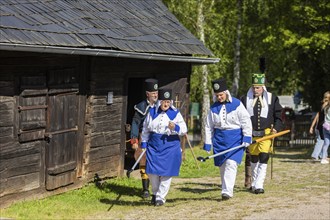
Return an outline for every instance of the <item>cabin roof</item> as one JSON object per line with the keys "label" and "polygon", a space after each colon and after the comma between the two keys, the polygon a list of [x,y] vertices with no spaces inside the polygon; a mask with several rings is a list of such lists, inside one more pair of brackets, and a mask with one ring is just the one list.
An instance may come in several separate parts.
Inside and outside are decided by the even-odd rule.
{"label": "cabin roof", "polygon": [[183,56],[200,55],[212,56],[212,52],[206,48],[203,44],[182,25],[160,0],[52,0],[0,0],[1,13],[0,22],[0,46],[5,44],[6,48],[11,45],[33,48],[47,47],[62,48],[68,49],[73,48],[80,50],[86,49],[93,50],[97,49],[103,51],[118,51],[140,53],[148,53]]}

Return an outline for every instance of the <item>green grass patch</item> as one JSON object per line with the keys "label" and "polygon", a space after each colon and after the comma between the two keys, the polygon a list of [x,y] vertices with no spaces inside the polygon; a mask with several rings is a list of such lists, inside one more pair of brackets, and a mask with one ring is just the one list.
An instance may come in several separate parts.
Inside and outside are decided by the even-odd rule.
{"label": "green grass patch", "polygon": [[[131,178],[123,177],[109,179],[103,182],[101,186],[97,187],[94,183],[87,184],[85,187],[58,195],[51,196],[40,200],[20,202],[16,203],[5,209],[1,209],[0,216],[2,217],[18,219],[81,219],[106,213],[115,214],[116,219],[125,218],[125,214],[132,212],[136,209],[149,209],[149,200],[144,200],[140,197],[141,193],[141,180],[138,178]],[[314,164],[305,160],[309,159],[310,149],[288,150],[290,149],[278,149],[274,157],[274,180],[269,180],[270,173],[267,174],[266,187],[267,194],[258,197],[261,202],[263,198],[273,199],[278,195],[280,198],[287,197],[289,192],[292,197],[294,192],[307,191],[311,191],[315,194],[324,192],[328,188],[327,172],[321,172],[318,178],[313,181],[309,173],[304,174],[307,170],[312,172],[311,168],[317,170],[326,166],[319,167],[320,164]],[[200,168],[199,170],[190,148],[185,148],[185,159],[182,164],[179,178],[183,179],[190,178],[201,178],[200,181],[181,181],[172,187],[167,197],[168,201],[167,207],[183,207],[187,203],[197,203],[201,206],[211,201],[216,202],[220,202],[220,175],[219,168],[214,166],[213,159],[208,160],[204,162],[197,161]],[[238,168],[238,172],[235,189],[235,200],[226,203],[227,206],[236,205],[237,201],[242,201],[242,205],[247,206],[243,202],[253,196],[244,189],[244,159],[242,163]],[[193,150],[196,157],[201,156],[205,157],[209,155],[197,145]],[[209,183],[207,178],[217,177],[216,181]],[[238,218],[240,218],[248,213],[243,210]]]}
{"label": "green grass patch", "polygon": [[[208,160],[204,162],[201,162],[196,159],[196,162],[195,160],[192,153],[190,148],[185,148],[185,153],[186,157],[182,164],[180,171],[180,178],[197,178],[206,177],[204,176],[212,177],[219,176],[219,168],[214,166],[213,159]],[[201,147],[193,147],[193,151],[196,158],[199,156],[206,157],[210,155],[203,150],[199,148]],[[201,169],[198,169],[198,165],[199,167]]]}
{"label": "green grass patch", "polygon": [[[91,183],[82,188],[61,194],[48,197],[41,200],[18,202],[5,209],[1,209],[1,217],[20,219],[80,219],[98,212],[101,212],[112,208],[119,209],[125,206],[125,209],[133,209],[136,204],[149,205],[149,201],[143,201],[140,196],[141,192],[141,180],[139,179],[121,177],[123,178],[114,178],[104,181],[101,187],[96,187],[94,183]],[[213,165],[213,160],[209,160],[203,163],[204,162],[197,161],[200,167],[199,170],[190,149],[186,148],[186,158],[182,164],[179,178],[195,178],[207,176],[212,177],[219,176],[219,169]],[[201,156],[206,157],[207,153],[198,147],[193,148],[196,157]]]}
{"label": "green grass patch", "polygon": [[93,184],[89,184],[83,188],[64,193],[59,195],[51,196],[47,198],[34,201],[19,202],[2,211],[1,209],[1,217],[8,217],[18,219],[81,219],[88,215],[92,214],[96,211],[107,210],[111,201],[116,201],[119,195],[125,196],[126,204],[141,199],[136,196],[138,194],[140,185],[140,181],[134,179],[120,178],[114,178],[102,184],[102,187],[98,188]]}

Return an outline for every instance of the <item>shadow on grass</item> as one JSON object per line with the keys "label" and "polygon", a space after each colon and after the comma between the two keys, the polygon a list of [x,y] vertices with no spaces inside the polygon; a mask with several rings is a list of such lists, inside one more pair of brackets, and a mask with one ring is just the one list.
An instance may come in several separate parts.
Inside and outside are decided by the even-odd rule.
{"label": "shadow on grass", "polygon": [[[151,202],[150,200],[132,201],[124,201],[120,200],[120,196],[121,198],[120,194],[116,199],[113,200],[104,198],[99,201],[105,204],[109,204],[110,206],[107,211],[111,211],[111,210],[115,205],[122,206],[130,206],[134,207],[141,206],[154,206]],[[167,198],[165,207],[173,207],[180,204],[180,203],[184,203],[192,201],[198,201],[200,202],[202,200],[210,201],[214,201],[218,202],[222,201],[220,194],[215,198],[208,197],[204,197],[202,196],[197,198],[185,197],[176,198],[168,199]]]}
{"label": "shadow on grass", "polygon": [[201,194],[212,191],[219,191],[219,189],[207,189],[195,187],[196,188],[190,187],[192,188],[185,187],[181,187],[183,188],[179,188],[177,189],[183,192],[187,192],[192,193]]}
{"label": "shadow on grass", "polygon": [[[182,202],[184,203],[190,201],[198,201],[203,200],[221,202],[221,185],[216,184],[202,183],[197,183],[187,182],[189,183],[176,184],[175,188],[180,191],[193,193],[195,194],[199,194],[198,198],[186,197],[182,197],[173,199],[166,199],[166,206],[169,207],[177,205]],[[108,192],[116,193],[117,195],[116,199],[103,198],[99,200],[102,203],[110,205],[107,211],[111,211],[111,209],[115,206],[153,206],[151,203],[151,197],[148,199],[142,199],[142,198],[138,201],[131,201],[120,199],[124,196],[136,196],[141,194],[141,190],[134,187],[127,187],[109,183],[105,183],[100,189]],[[202,195],[212,191],[219,192],[211,195],[216,195],[216,198],[212,198],[209,196]],[[180,187],[180,185],[188,185],[192,187]],[[238,191],[243,191],[242,189],[238,189]],[[237,189],[234,190],[237,191]]]}
{"label": "shadow on grass", "polygon": [[311,160],[303,159],[297,159],[293,160],[280,160],[280,162],[287,163],[302,163],[300,164],[305,163],[318,163],[320,162],[315,162]]}
{"label": "shadow on grass", "polygon": [[[118,195],[116,199],[112,199],[104,198],[100,199],[100,202],[106,204],[110,205],[110,206],[107,211],[111,211],[111,209],[115,206],[129,206],[133,207],[142,206],[154,206],[151,202],[149,198],[149,200],[145,199],[141,199],[140,201],[126,201],[120,200],[121,196],[122,195]],[[199,198],[184,197],[168,199],[166,201],[166,206],[169,207],[173,207],[180,204],[180,203],[184,203],[192,201],[199,201],[203,200],[210,201],[214,201],[218,202],[222,201],[221,197],[219,192],[219,195],[215,198],[214,198],[203,196],[197,197]]]}
{"label": "shadow on grass", "polygon": [[98,174],[95,174],[94,181],[96,187],[100,190],[106,192],[104,193],[109,193],[109,197],[113,197],[113,195],[117,195],[116,199],[102,198],[99,201],[102,203],[111,205],[108,209],[109,212],[112,209],[114,205],[127,206],[133,206],[140,205],[140,206],[148,204],[151,201],[147,200],[142,200],[141,202],[133,201],[127,201],[121,200],[122,195],[123,196],[128,197],[140,197],[141,193],[141,189],[136,187],[122,185],[119,183],[115,183],[107,182],[99,178]]}
{"label": "shadow on grass", "polygon": [[274,159],[275,158],[284,159],[296,160],[294,159],[310,159],[310,155],[304,154],[306,153],[301,153],[297,152],[296,154],[291,154],[277,153],[273,154]]}
{"label": "shadow on grass", "polygon": [[[206,183],[202,183],[184,182],[186,183],[178,184],[176,185],[176,189],[184,192],[188,192],[192,193],[201,194],[212,191],[219,191],[220,188],[221,190],[221,185],[215,184]],[[190,185],[187,187],[180,187],[180,185]]]}
{"label": "shadow on grass", "polygon": [[[150,199],[143,199],[140,197],[141,193],[141,189],[140,188],[125,186],[117,184],[109,183],[106,182],[101,185],[101,187],[97,187],[101,190],[112,194],[116,194],[117,195],[116,199],[102,198],[99,201],[102,203],[110,205],[107,211],[111,211],[111,210],[115,205],[124,206],[144,206],[150,204]],[[129,197],[137,197],[141,199],[140,201],[136,201],[126,200],[121,199],[122,196]]]}
{"label": "shadow on grass", "polygon": [[[312,160],[311,155],[313,151],[314,148],[312,147],[304,147],[300,148],[288,148],[286,149],[282,148],[279,150],[277,150],[273,156],[274,158],[278,158],[280,162],[289,163],[319,163],[319,161]],[[328,150],[328,154],[330,154],[330,150]]]}
{"label": "shadow on grass", "polygon": [[[221,184],[200,183],[187,182],[186,183],[178,184],[176,185],[176,189],[181,191],[186,192],[192,193],[201,194],[214,191],[216,192],[220,192],[218,193],[221,194]],[[247,192],[250,191],[246,188],[235,185],[235,192]],[[180,185],[191,185],[187,187],[180,187]]]}
{"label": "shadow on grass", "polygon": [[294,154],[277,153],[273,155],[273,157],[279,159],[280,162],[287,163],[313,163],[315,162],[311,160],[311,155],[304,152],[298,152]]}
{"label": "shadow on grass", "polygon": [[311,157],[310,148],[292,148],[294,149],[286,148],[281,148],[279,149],[274,149],[277,151],[273,155],[274,158],[285,159],[295,160],[310,159]]}
{"label": "shadow on grass", "polygon": [[196,201],[201,202],[199,201],[205,200],[209,202],[209,201],[222,202],[222,200],[220,194],[215,198],[207,197],[190,198],[183,198],[167,199],[166,202],[166,206],[169,207],[174,207],[182,203],[184,203],[192,201]]}
{"label": "shadow on grass", "polygon": [[107,183],[102,184],[102,186],[100,189],[106,192],[111,193],[119,194],[129,196],[133,196],[140,195],[141,193],[141,188],[126,186],[118,184],[106,182]]}
{"label": "shadow on grass", "polygon": [[[184,185],[188,184],[194,186],[195,184],[196,188],[190,187],[191,188],[185,187],[177,187],[177,190],[180,190],[184,192],[187,192],[199,194],[198,198],[182,198],[168,199],[167,202],[172,203],[174,204],[167,204],[167,206],[171,207],[179,204],[179,203],[191,201],[197,201],[199,202],[203,200],[207,201],[224,202],[228,202],[221,199],[221,185],[213,184],[196,183],[192,183],[188,182],[189,183],[184,183]],[[239,187],[235,185],[234,189],[234,193],[245,192],[252,193],[251,191],[244,187]],[[211,196],[207,196],[202,194],[210,193],[208,192],[211,192]],[[208,188],[199,188],[201,187],[210,187]]]}
{"label": "shadow on grass", "polygon": [[100,202],[106,204],[110,205],[110,206],[107,211],[110,211],[115,205],[122,206],[142,206],[151,205],[150,200],[146,199],[142,199],[142,197],[140,201],[128,201],[122,200],[120,199],[122,195],[118,195],[116,199],[112,199],[104,198],[100,199]]}

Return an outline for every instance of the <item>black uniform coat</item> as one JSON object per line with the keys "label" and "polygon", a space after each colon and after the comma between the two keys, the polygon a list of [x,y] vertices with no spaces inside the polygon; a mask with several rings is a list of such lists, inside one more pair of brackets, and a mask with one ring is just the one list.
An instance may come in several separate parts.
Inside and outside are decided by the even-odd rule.
{"label": "black uniform coat", "polygon": [[[253,110],[254,114],[251,118],[253,130],[257,130],[258,131],[263,130],[267,128],[271,128],[272,124],[275,127],[273,127],[276,131],[280,131],[283,129],[283,125],[281,117],[282,107],[279,102],[279,100],[277,96],[272,94],[272,93],[267,92],[263,94],[267,94],[270,99],[267,104],[268,104],[268,113],[266,118],[264,117],[260,117],[261,112],[260,110],[258,111],[257,103],[254,107]],[[245,107],[247,107],[247,94],[240,99]]]}

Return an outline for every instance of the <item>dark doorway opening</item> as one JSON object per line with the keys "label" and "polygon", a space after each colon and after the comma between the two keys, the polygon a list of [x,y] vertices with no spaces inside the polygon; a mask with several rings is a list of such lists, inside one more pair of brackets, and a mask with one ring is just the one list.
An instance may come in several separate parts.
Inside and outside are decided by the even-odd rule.
{"label": "dark doorway opening", "polygon": [[[142,101],[146,98],[145,90],[145,86],[144,82],[146,78],[129,78],[128,81],[128,88],[127,109],[126,131],[126,140],[125,158],[124,169],[128,170],[131,169],[135,162],[134,154],[134,150],[133,150],[129,141],[127,140],[130,140],[130,128],[132,121],[133,116],[135,112],[134,107],[137,104]],[[135,169],[139,169],[138,165]],[[128,126],[129,128],[128,130],[127,128]]]}

